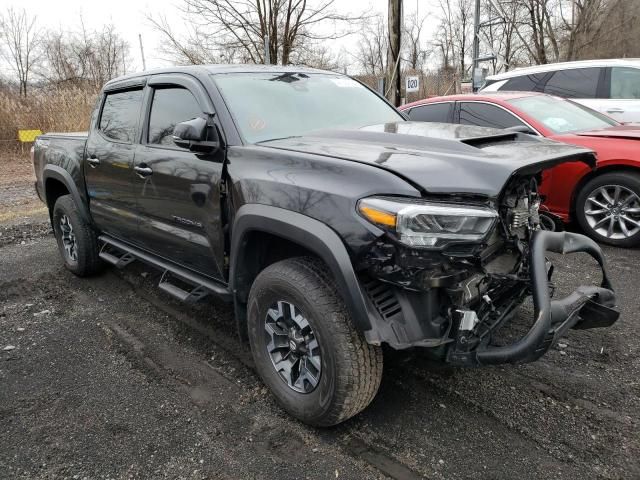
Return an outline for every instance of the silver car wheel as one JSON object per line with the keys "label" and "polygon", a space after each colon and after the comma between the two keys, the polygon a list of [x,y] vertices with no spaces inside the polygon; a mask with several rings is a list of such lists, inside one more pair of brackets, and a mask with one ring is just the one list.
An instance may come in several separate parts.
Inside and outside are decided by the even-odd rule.
{"label": "silver car wheel", "polygon": [[633,236],[640,231],[640,197],[634,192],[628,188],[620,185],[604,185],[593,190],[586,199],[584,207],[584,213],[588,224],[597,234],[610,239],[625,239]]}

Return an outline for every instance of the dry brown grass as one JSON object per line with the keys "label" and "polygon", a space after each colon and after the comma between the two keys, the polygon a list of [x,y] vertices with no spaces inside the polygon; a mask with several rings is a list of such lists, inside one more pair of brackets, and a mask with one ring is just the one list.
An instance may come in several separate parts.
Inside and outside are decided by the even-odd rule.
{"label": "dry brown grass", "polygon": [[63,132],[82,131],[87,129],[97,94],[93,91],[76,88],[58,89],[48,88],[31,89],[26,98],[20,97],[17,93],[10,90],[0,91],[0,223],[10,222],[18,219],[44,215],[46,208],[35,195],[33,168],[28,154],[31,144],[22,144],[17,140],[18,130],[22,129]]}
{"label": "dry brown grass", "polygon": [[22,97],[11,91],[0,92],[0,151],[21,151],[20,145],[17,139],[17,132],[21,129],[38,129],[44,132],[52,131],[63,132],[83,131],[87,129],[95,101],[97,96],[96,92],[76,88],[66,89],[31,89],[27,97]]}

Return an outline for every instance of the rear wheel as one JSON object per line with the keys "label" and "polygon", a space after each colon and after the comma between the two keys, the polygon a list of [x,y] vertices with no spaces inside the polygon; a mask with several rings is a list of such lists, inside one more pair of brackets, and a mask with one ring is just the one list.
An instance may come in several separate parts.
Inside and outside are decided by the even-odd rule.
{"label": "rear wheel", "polygon": [[78,276],[88,276],[96,273],[102,268],[103,264],[99,256],[98,242],[95,232],[87,222],[81,216],[71,195],[64,195],[57,199],[53,208],[52,219],[54,232],[65,267]]}
{"label": "rear wheel", "polygon": [[335,283],[322,263],[310,258],[292,258],[270,265],[258,275],[250,291],[248,314],[249,339],[257,370],[265,383],[271,390],[279,404],[291,415],[308,424],[319,426],[335,425],[357,414],[371,402],[378,390],[382,373],[382,348],[367,344],[361,334],[355,330],[343,301],[335,289]]}
{"label": "rear wheel", "polygon": [[576,206],[576,215],[578,222],[587,235],[598,241],[621,247],[631,247],[640,244],[640,175],[633,173],[612,172],[597,176],[585,184],[577,197]]}

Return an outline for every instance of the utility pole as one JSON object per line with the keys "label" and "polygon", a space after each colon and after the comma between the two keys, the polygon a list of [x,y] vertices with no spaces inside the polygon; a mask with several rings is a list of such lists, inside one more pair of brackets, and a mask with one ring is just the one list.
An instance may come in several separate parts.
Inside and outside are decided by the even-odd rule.
{"label": "utility pole", "polygon": [[388,82],[386,96],[391,103],[396,106],[400,106],[401,90],[400,65],[401,45],[402,13],[402,0],[389,0],[388,5],[388,24],[389,46],[387,60],[387,73],[386,77]]}
{"label": "utility pole", "polygon": [[472,67],[472,88],[474,92],[477,91],[477,80],[479,77],[479,63],[480,21],[480,0],[475,0],[474,21],[474,32],[473,39],[472,60],[473,58]]}
{"label": "utility pole", "polygon": [[142,38],[141,34],[139,34],[139,41],[141,56],[143,68],[143,70],[146,70],[146,64],[143,47]]}

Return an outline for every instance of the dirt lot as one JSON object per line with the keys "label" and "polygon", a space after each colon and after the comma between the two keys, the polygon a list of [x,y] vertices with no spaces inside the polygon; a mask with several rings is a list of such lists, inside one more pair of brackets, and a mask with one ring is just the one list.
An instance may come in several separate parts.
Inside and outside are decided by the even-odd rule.
{"label": "dirt lot", "polygon": [[0,163],[0,223],[16,223],[29,218],[29,224],[34,215],[43,215],[46,211],[43,204],[38,199],[33,186],[35,180],[30,159],[24,156],[3,154]]}
{"label": "dirt lot", "polygon": [[[593,479],[640,478],[640,326],[637,316],[640,250],[605,249],[620,300],[623,318],[611,329],[570,332],[565,342],[535,364],[481,369],[453,369],[431,364],[418,351],[387,354],[381,392],[367,411],[337,428],[321,430],[310,428],[290,419],[277,406],[255,375],[247,348],[236,339],[230,307],[211,300],[193,307],[178,304],[154,288],[159,273],[137,263],[122,271],[110,269],[98,277],[81,280],[64,270],[43,214],[24,181],[19,188],[0,184],[0,216],[11,210],[0,230],[0,478],[298,478],[329,479],[389,478],[408,479],[516,478]],[[584,258],[556,258],[558,287],[566,292],[581,281],[597,280],[596,268]],[[524,307],[518,322],[522,323],[531,310]]]}

